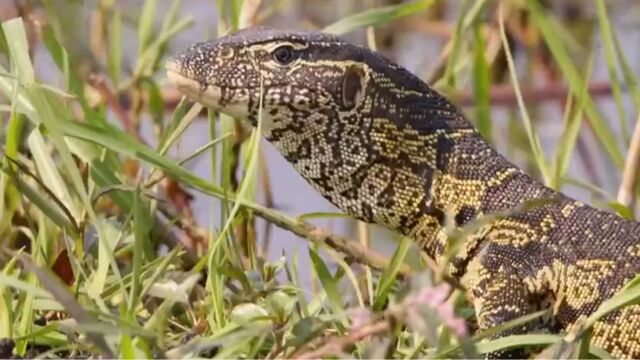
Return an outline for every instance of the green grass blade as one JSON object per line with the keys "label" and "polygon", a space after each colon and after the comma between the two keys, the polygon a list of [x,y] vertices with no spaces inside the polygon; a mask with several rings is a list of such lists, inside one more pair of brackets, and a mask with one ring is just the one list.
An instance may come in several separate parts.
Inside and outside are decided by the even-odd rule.
{"label": "green grass blade", "polygon": [[596,0],[596,9],[602,41],[604,48],[603,52],[610,80],[611,87],[616,108],[623,137],[628,145],[630,138],[630,132],[627,124],[622,95],[620,80],[618,76],[616,65],[615,42],[613,36],[613,30],[609,21],[609,17],[607,13],[606,4],[604,0]]}
{"label": "green grass blade", "polygon": [[[12,295],[8,286],[0,285],[0,338],[14,338],[13,332],[13,324],[15,320],[12,301]],[[15,266],[18,260],[14,257],[7,262],[2,270],[1,275],[10,277],[15,271]]]}
{"label": "green grass blade", "polygon": [[11,68],[15,69],[15,73],[18,77],[21,83],[28,86],[35,84],[35,75],[30,61],[28,43],[26,40],[26,35],[23,22],[21,18],[15,18],[6,22],[2,23],[3,30],[7,39],[11,39],[8,44],[11,62]]}
{"label": "green grass blade", "polygon": [[640,303],[640,274],[630,281],[619,291],[612,297],[603,302],[598,308],[598,309],[589,316],[585,322],[583,328],[587,329],[593,326],[599,319],[608,314],[621,308],[632,304],[636,304]]}
{"label": "green grass blade", "polygon": [[396,281],[396,278],[413,241],[410,237],[403,237],[392,258],[389,266],[383,273],[377,285],[374,299],[373,310],[380,311],[386,302],[389,293]]}
{"label": "green grass blade", "polygon": [[360,289],[358,281],[355,274],[351,267],[344,261],[343,256],[339,254],[331,249],[327,249],[327,251],[334,261],[341,267],[342,271],[349,280],[357,298],[359,306],[364,308],[365,306],[364,298]]}
{"label": "green grass blade", "polygon": [[365,11],[342,19],[324,28],[324,32],[340,35],[350,32],[356,29],[388,23],[410,15],[416,14],[426,10],[436,2],[432,0],[420,0],[407,3],[371,9]]}
{"label": "green grass blade", "polygon": [[[3,169],[13,168],[9,163],[8,159],[18,159],[18,152],[22,137],[23,130],[26,120],[23,115],[15,112],[16,101],[12,101],[11,112],[7,129],[5,144],[4,149],[7,159],[3,158],[0,162]],[[3,170],[0,174],[0,203],[5,205],[0,207],[0,233],[4,233],[11,225],[11,220],[13,215],[19,204],[19,194],[14,187],[10,185],[10,174]],[[0,240],[1,245],[5,240]]]}
{"label": "green grass blade", "polygon": [[310,212],[312,213],[308,213],[302,214],[297,216],[296,219],[300,221],[306,221],[312,219],[335,218],[350,218],[350,216],[344,213],[338,212]]}
{"label": "green grass blade", "polygon": [[156,12],[158,0],[145,0],[139,19],[138,26],[138,51],[140,55],[144,53],[150,45],[152,41],[153,37],[153,30],[154,20]]}
{"label": "green grass blade", "polygon": [[523,119],[523,123],[535,161],[542,176],[545,184],[550,184],[551,180],[543,151],[540,142],[539,138],[534,128],[523,100],[518,79],[509,44],[504,27],[503,10],[503,6],[501,6],[499,12],[499,23],[500,35],[505,53],[510,75],[520,111]]}
{"label": "green grass blade", "polygon": [[122,68],[122,26],[121,13],[117,8],[112,15],[109,25],[108,40],[108,47],[107,64],[109,75],[116,89],[118,89],[119,85],[121,68]]}
{"label": "green grass blade", "polygon": [[[557,147],[552,166],[551,183],[552,188],[559,190],[563,184],[568,168],[570,159],[573,153],[582,123],[584,112],[580,103],[574,105],[573,101],[574,97],[569,97],[563,121],[563,131],[558,141]],[[590,57],[587,67],[587,77],[591,73],[593,62],[593,57]]]}
{"label": "green grass blade", "polygon": [[473,27],[473,31],[475,43],[473,49],[473,66],[472,70],[473,82],[473,91],[475,103],[475,114],[476,126],[479,132],[488,142],[492,142],[492,125],[491,116],[490,93],[490,70],[485,57],[485,41],[483,33],[484,26],[480,22],[476,22]]}
{"label": "green grass blade", "polygon": [[468,1],[464,0],[460,6],[460,14],[457,16],[453,35],[450,41],[451,47],[451,51],[447,61],[444,74],[442,80],[447,87],[452,88],[456,88],[456,73],[455,69],[460,60],[460,54],[463,25],[465,17],[462,15],[468,7]]}
{"label": "green grass blade", "polygon": [[80,222],[81,212],[80,208],[72,197],[58,170],[55,166],[55,162],[50,151],[45,144],[44,139],[39,128],[35,128],[28,137],[28,143],[38,172],[42,181],[53,193],[60,202],[66,207],[74,217],[76,223]]}
{"label": "green grass blade", "polygon": [[181,137],[192,122],[197,116],[203,108],[202,104],[195,103],[189,110],[178,122],[174,128],[172,127],[171,131],[166,139],[163,143],[160,149],[159,153],[162,155],[166,154],[171,145],[172,145]]}
{"label": "green grass blade", "polygon": [[0,286],[9,287],[19,290],[26,293],[30,293],[34,295],[34,297],[44,298],[51,299],[53,298],[47,291],[39,287],[34,284],[26,282],[16,277],[6,273],[0,273]]}
{"label": "green grass blade", "polygon": [[150,240],[148,237],[151,227],[148,214],[142,200],[140,189],[137,188],[133,198],[133,219],[134,241],[133,251],[132,274],[132,284],[130,297],[129,314],[135,314],[138,303],[139,305],[142,286],[142,264],[144,260],[144,252],[145,244],[148,244]]}
{"label": "green grass blade", "polygon": [[537,0],[526,1],[531,14],[532,21],[541,32],[556,62],[565,76],[571,91],[577,98],[585,112],[590,123],[598,139],[615,165],[621,168],[624,166],[624,158],[617,144],[617,140],[607,122],[597,108],[591,96],[589,95],[586,80],[581,78],[567,50],[558,35],[563,33],[552,19],[551,15],[545,14],[541,6]]}
{"label": "green grass blade", "polygon": [[582,122],[583,112],[581,108],[569,109],[573,107],[570,101],[564,121],[564,129],[559,139],[554,159],[552,172],[551,187],[557,190],[559,190],[565,178],[571,156],[576,143]]}
{"label": "green grass blade", "polygon": [[7,166],[2,166],[2,172],[22,195],[24,196],[47,217],[55,224],[61,228],[65,229],[71,233],[78,232],[76,226],[66,214],[50,196],[39,189],[34,188],[31,183],[26,180],[12,169]]}
{"label": "green grass blade", "polygon": [[309,254],[315,272],[325,292],[334,312],[341,313],[344,311],[342,303],[341,294],[338,288],[337,278],[333,277],[325,263],[315,250],[309,248]]}
{"label": "green grass blade", "polygon": [[535,335],[513,335],[475,344],[478,353],[483,354],[494,352],[499,350],[503,350],[535,345],[551,345],[562,340],[562,336],[558,335],[537,334]]}
{"label": "green grass blade", "polygon": [[[32,71],[31,63],[28,52],[28,42],[21,18],[15,18],[3,24],[6,36],[12,38],[11,45],[12,56],[16,62],[15,66],[20,71],[19,78],[21,87],[20,91],[24,96],[23,100],[27,107],[31,107],[29,115],[34,115],[29,119],[37,124],[41,122],[46,127],[51,141],[54,145],[61,159],[62,167],[69,177],[74,190],[79,196],[90,219],[95,223],[97,218],[79,170],[73,158],[68,145],[65,141],[60,130],[60,124],[58,120],[67,116],[65,107],[60,104],[55,104],[47,92],[35,84],[34,79],[28,78]],[[98,295],[100,291],[91,293],[93,297],[106,312],[106,307]],[[102,230],[98,225],[97,230],[100,245],[104,242]],[[104,279],[97,279],[95,285],[104,284]]]}
{"label": "green grass blade", "polygon": [[[208,318],[211,329],[218,329],[222,328],[226,325],[227,315],[225,307],[223,294],[224,286],[223,284],[225,280],[223,275],[209,271],[207,281],[207,287],[211,294],[212,308],[211,314]],[[211,168],[211,183],[214,183],[218,177],[218,158],[217,147],[212,145],[210,154]],[[208,109],[207,118],[209,125],[209,139],[216,139],[217,137],[215,114],[212,110]],[[208,242],[211,249],[215,240],[215,220],[216,216],[215,212],[211,211],[209,227],[209,237]],[[224,258],[224,254],[215,254],[215,258],[216,263],[220,263]],[[217,205],[215,199],[211,199],[210,205],[212,209]],[[223,140],[223,145],[231,139]]]}
{"label": "green grass blade", "polygon": [[640,90],[638,87],[638,76],[634,72],[631,67],[625,55],[616,33],[612,33],[614,40],[615,48],[618,60],[620,65],[627,89],[627,91],[631,94],[631,98],[634,104],[635,113],[640,113]]}

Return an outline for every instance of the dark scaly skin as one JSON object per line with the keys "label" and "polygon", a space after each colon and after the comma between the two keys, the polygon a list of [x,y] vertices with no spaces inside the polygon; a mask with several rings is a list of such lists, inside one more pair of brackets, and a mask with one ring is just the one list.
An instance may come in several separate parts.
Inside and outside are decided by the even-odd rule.
{"label": "dark scaly skin", "polygon": [[[168,78],[191,99],[257,125],[261,86],[264,95],[262,122],[263,134],[310,184],[341,209],[359,219],[383,225],[413,237],[430,257],[442,262],[446,237],[443,230],[446,214],[453,214],[456,226],[462,226],[480,215],[511,210],[531,199],[554,199],[525,213],[513,214],[490,223],[464,245],[462,251],[454,258],[451,273],[466,285],[475,307],[480,327],[485,329],[543,308],[553,308],[552,316],[535,324],[512,330],[508,334],[536,331],[569,331],[640,271],[640,224],[588,206],[544,186],[512,164],[488,145],[454,106],[415,76],[376,53],[347,43],[334,36],[318,33],[292,32],[255,27],[215,41],[196,44],[167,63]],[[631,306],[609,315],[594,326],[592,343],[619,357],[640,357],[640,306]]]}

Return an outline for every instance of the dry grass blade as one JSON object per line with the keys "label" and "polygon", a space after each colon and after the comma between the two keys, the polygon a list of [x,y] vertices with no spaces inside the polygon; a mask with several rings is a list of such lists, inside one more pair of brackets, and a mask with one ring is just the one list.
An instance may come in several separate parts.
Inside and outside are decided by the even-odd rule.
{"label": "dry grass blade", "polygon": [[617,195],[617,201],[626,207],[633,208],[635,200],[638,183],[638,177],[640,177],[640,115],[639,113],[630,144],[625,163],[622,180]]}

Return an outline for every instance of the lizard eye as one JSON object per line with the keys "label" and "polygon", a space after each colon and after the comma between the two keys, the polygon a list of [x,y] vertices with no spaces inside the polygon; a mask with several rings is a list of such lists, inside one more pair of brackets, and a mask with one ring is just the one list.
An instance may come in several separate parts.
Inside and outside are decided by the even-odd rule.
{"label": "lizard eye", "polygon": [[283,65],[289,64],[294,58],[294,52],[293,48],[289,45],[284,45],[279,47],[274,50],[273,55],[274,59],[279,63]]}

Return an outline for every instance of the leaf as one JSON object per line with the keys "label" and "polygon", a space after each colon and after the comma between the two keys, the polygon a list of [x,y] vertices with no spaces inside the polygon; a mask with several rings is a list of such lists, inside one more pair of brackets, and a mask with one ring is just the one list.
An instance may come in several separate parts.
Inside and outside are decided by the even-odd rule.
{"label": "leaf", "polygon": [[4,273],[0,273],[0,286],[11,287],[24,292],[33,294],[34,296],[44,298],[52,298],[52,296],[46,291],[41,288],[34,285],[21,280],[14,276]]}
{"label": "leaf", "polygon": [[536,356],[536,359],[567,359],[578,348],[574,342],[568,342],[561,339],[554,344],[548,347]]}
{"label": "leaf", "polygon": [[57,257],[56,260],[52,266],[52,270],[66,285],[70,286],[75,282],[75,278],[68,255],[67,249],[63,249]]}
{"label": "leaf", "polygon": [[473,49],[473,66],[472,70],[473,80],[473,89],[475,104],[476,123],[479,133],[490,143],[492,138],[492,125],[491,116],[490,93],[490,70],[485,57],[485,41],[483,33],[484,25],[480,22],[475,22],[473,29],[475,43]]}
{"label": "leaf", "polygon": [[620,66],[625,82],[627,90],[631,95],[635,108],[636,112],[640,111],[640,91],[638,87],[636,76],[624,54],[624,50],[621,45],[616,34],[617,33],[612,33],[613,38],[615,42],[615,46],[616,52]]}
{"label": "leaf", "polygon": [[121,32],[122,26],[121,15],[120,10],[116,8],[112,15],[111,20],[109,24],[107,58],[107,65],[110,77],[116,89],[119,88],[120,75],[122,63],[122,36]]}
{"label": "leaf", "polygon": [[429,8],[436,1],[432,0],[421,0],[390,6],[371,9],[342,19],[324,28],[324,32],[336,34],[338,35],[347,33],[359,28],[370,26],[378,25],[391,22],[410,15],[416,14]]}
{"label": "leaf", "polygon": [[602,303],[595,312],[594,312],[588,317],[583,326],[583,329],[589,329],[601,318],[612,312],[632,304],[636,304],[640,303],[640,275],[638,275],[630,281],[619,291],[613,296]]}
{"label": "leaf", "polygon": [[526,107],[523,100],[517,75],[508,40],[506,34],[504,24],[503,13],[504,3],[502,3],[499,9],[499,23],[500,35],[506,58],[510,75],[518,104],[522,117],[523,123],[532,152],[539,170],[542,175],[545,184],[548,185],[551,183],[551,179],[548,167],[546,163],[545,155],[542,149],[539,138],[533,126]]}
{"label": "leaf", "polygon": [[304,318],[297,322],[293,326],[292,331],[293,339],[288,343],[292,346],[297,347],[302,345],[317,337],[328,325],[328,324],[317,317],[312,316]]}
{"label": "leaf", "polygon": [[16,73],[21,83],[27,85],[33,85],[35,82],[35,77],[30,58],[27,38],[22,18],[18,17],[2,23],[2,28],[7,39],[12,39],[6,43],[8,43],[12,68]]}
{"label": "leaf", "polygon": [[528,323],[533,320],[537,319],[545,314],[549,313],[549,310],[541,310],[536,312],[518,317],[518,318],[507,321],[489,329],[476,333],[473,337],[474,340],[480,340],[505,331],[511,329],[515,328]]}
{"label": "leaf", "polygon": [[601,359],[610,359],[614,358],[612,355],[603,349],[594,345],[589,345],[589,353]]}
{"label": "leaf", "polygon": [[610,23],[606,7],[607,6],[604,0],[596,0],[595,2],[599,25],[599,33],[602,38],[602,44],[604,48],[603,54],[605,59],[607,69],[609,74],[610,82],[621,131],[624,139],[628,143],[630,140],[630,135],[628,125],[626,120],[627,118],[624,108],[622,93],[622,88],[621,79],[618,79],[615,49],[615,42],[613,36],[613,30]]}
{"label": "leaf", "polygon": [[501,350],[516,348],[520,348],[533,345],[550,345],[562,340],[561,335],[535,334],[529,335],[512,335],[484,342],[480,342],[476,344],[477,353],[484,354]]}
{"label": "leaf", "polygon": [[[21,195],[25,197],[56,225],[72,233],[78,232],[78,228],[72,217],[68,216],[66,211],[60,206],[61,204],[52,197],[50,192],[33,186],[33,182],[26,180],[22,170],[20,174],[7,165],[2,164],[0,167],[3,173],[15,187],[19,191]],[[40,185],[45,185],[37,182]]]}
{"label": "leaf", "polygon": [[166,140],[162,145],[160,149],[160,154],[163,155],[168,151],[169,147],[179,139],[203,108],[202,104],[196,103],[190,109],[180,120],[177,124],[176,127],[171,129],[172,131],[169,136]]}
{"label": "leaf", "polygon": [[307,213],[299,215],[296,218],[297,221],[307,221],[311,219],[330,218],[349,218],[351,217],[347,214],[338,212],[309,212],[311,213]]}
{"label": "leaf", "polygon": [[133,249],[132,272],[132,280],[131,293],[129,299],[130,301],[128,310],[131,315],[135,314],[137,307],[141,300],[140,296],[142,287],[142,268],[145,257],[145,244],[150,244],[149,235],[153,226],[151,218],[146,205],[143,201],[139,188],[137,188],[133,200],[133,222],[134,240]]}
{"label": "leaf", "polygon": [[84,84],[72,65],[68,54],[56,37],[54,29],[51,25],[46,25],[42,27],[42,37],[44,45],[45,45],[58,68],[63,72],[65,79],[66,87],[70,93],[76,95],[86,114],[86,117],[89,122],[95,122],[98,118],[93,116],[93,112],[87,103],[84,92]]}
{"label": "leaf", "polygon": [[580,106],[574,107],[570,97],[567,105],[567,109],[564,121],[563,131],[558,140],[556,152],[554,158],[552,172],[551,187],[557,190],[559,190],[565,179],[565,177],[573,150],[575,146],[582,123],[583,115],[583,110]]}
{"label": "leaf", "polygon": [[40,128],[36,127],[31,133],[28,138],[28,144],[32,154],[42,182],[49,188],[64,207],[73,215],[76,223],[80,221],[82,212],[71,195],[56,165],[50,150],[45,144]]}
{"label": "leaf", "polygon": [[456,71],[454,71],[455,66],[460,60],[461,35],[465,18],[462,14],[467,10],[468,4],[468,0],[463,0],[459,8],[460,13],[457,17],[455,23],[455,29],[452,37],[449,43],[451,46],[451,51],[448,57],[442,79],[448,88],[456,88]]}
{"label": "leaf", "polygon": [[310,248],[309,253],[314,270],[320,281],[332,307],[335,312],[343,312],[343,309],[341,297],[338,287],[337,281],[330,273],[326,265],[322,259],[317,253],[316,251]]}
{"label": "leaf", "polygon": [[138,25],[138,40],[139,54],[143,54],[150,44],[152,40],[153,32],[153,25],[156,11],[157,7],[157,0],[146,0],[143,6],[142,11],[139,18]]}
{"label": "leaf", "polygon": [[152,330],[158,332],[163,332],[164,327],[163,324],[167,321],[170,312],[174,304],[185,299],[188,299],[189,294],[200,278],[200,273],[192,273],[185,279],[175,287],[173,292],[164,300],[144,325],[145,330]]}
{"label": "leaf", "polygon": [[240,304],[234,307],[230,315],[230,319],[237,324],[246,326],[252,324],[260,325],[263,323],[268,323],[269,313],[262,307],[252,303],[243,303],[245,304]]}
{"label": "leaf", "polygon": [[[507,330],[512,329],[525,324],[540,317],[549,312],[548,310],[540,310],[540,311],[525,315],[509,321],[500,324],[492,328],[477,332],[471,339],[474,343],[478,343],[482,340]],[[454,354],[459,352],[462,344],[454,344],[443,349],[434,356],[436,358],[447,358]]]}
{"label": "leaf", "polygon": [[[12,99],[11,112],[8,125],[6,131],[4,148],[5,156],[9,159],[17,159],[20,145],[22,141],[23,132],[26,121],[25,116],[16,112],[14,99]],[[4,218],[7,226],[12,216],[13,212],[16,210],[19,199],[19,195],[13,187],[7,187],[8,175],[3,171],[0,175],[0,204],[6,204],[0,208],[0,218]],[[15,168],[15,166],[8,165],[5,158],[1,161],[10,168]]]}
{"label": "leaf", "polygon": [[609,207],[616,211],[621,217],[631,220],[634,220],[635,218],[634,214],[632,209],[616,201],[611,201],[607,203]]}
{"label": "leaf", "polygon": [[184,95],[176,106],[167,125],[165,127],[159,139],[157,149],[161,149],[166,147],[165,143],[166,144],[173,135],[182,120],[183,120],[187,113],[193,106],[187,99]]}
{"label": "leaf", "polygon": [[377,285],[375,296],[375,301],[372,308],[376,311],[381,311],[386,301],[389,293],[396,281],[396,277],[398,274],[400,269],[403,264],[409,249],[413,242],[413,239],[409,237],[403,237],[392,258],[389,265],[383,273]]}
{"label": "leaf", "polygon": [[569,84],[570,90],[576,97],[582,108],[584,108],[587,118],[600,142],[604,147],[611,160],[621,169],[624,165],[624,158],[618,146],[618,142],[607,122],[598,110],[592,97],[589,95],[586,80],[581,77],[567,50],[560,39],[559,35],[564,33],[558,27],[556,22],[552,20],[552,16],[546,14],[537,0],[528,0],[527,3],[533,24],[540,30],[545,41],[552,55]]}

